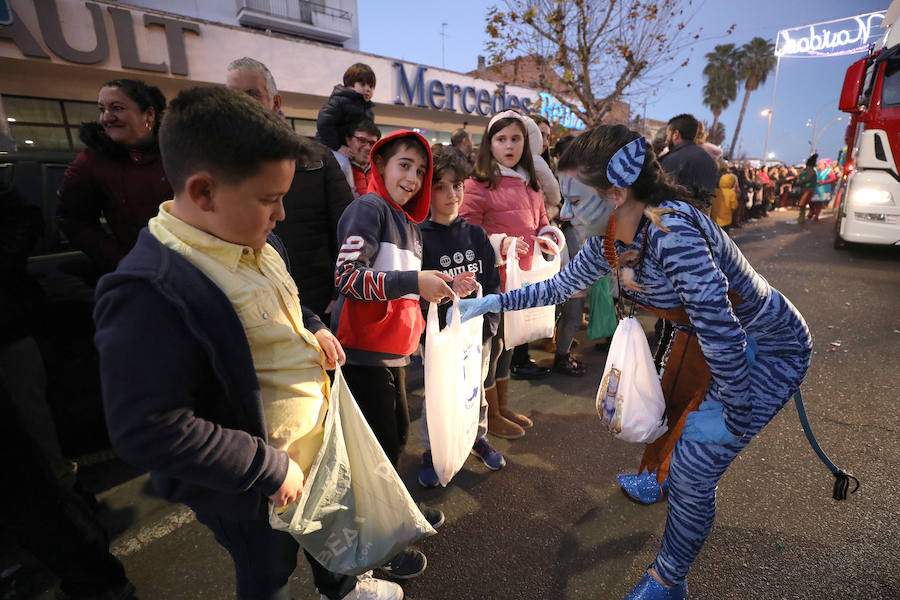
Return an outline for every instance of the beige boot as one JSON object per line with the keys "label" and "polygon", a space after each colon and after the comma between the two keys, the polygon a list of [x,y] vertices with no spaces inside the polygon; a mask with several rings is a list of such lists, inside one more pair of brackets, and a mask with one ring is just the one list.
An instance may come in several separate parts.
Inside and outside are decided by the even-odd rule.
{"label": "beige boot", "polygon": [[498,400],[498,390],[496,386],[491,388],[485,389],[485,395],[488,406],[488,433],[504,439],[517,439],[523,437],[525,434],[524,430],[517,424],[508,420],[501,415]]}
{"label": "beige boot", "polygon": [[514,412],[508,408],[508,397],[509,379],[497,379],[496,384],[500,414],[508,420],[523,428],[529,428],[533,427],[533,421],[524,415]]}

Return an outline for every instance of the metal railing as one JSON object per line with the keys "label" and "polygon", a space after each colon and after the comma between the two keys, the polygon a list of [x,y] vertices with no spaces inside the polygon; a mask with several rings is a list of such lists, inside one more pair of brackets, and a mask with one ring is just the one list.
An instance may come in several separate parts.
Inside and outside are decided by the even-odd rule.
{"label": "metal railing", "polygon": [[[323,3],[306,0],[237,0],[238,11],[245,8],[281,18],[292,20],[297,20],[303,23],[313,24],[313,14],[317,13],[333,18],[352,21],[352,16],[349,11],[328,6]],[[299,7],[299,19],[297,16],[298,12],[292,9],[292,5]]]}

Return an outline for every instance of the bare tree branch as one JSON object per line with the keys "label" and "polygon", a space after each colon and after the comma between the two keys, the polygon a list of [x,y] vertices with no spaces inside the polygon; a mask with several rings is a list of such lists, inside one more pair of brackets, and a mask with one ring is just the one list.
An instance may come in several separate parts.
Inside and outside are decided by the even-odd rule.
{"label": "bare tree branch", "polygon": [[541,77],[541,81],[520,82],[552,93],[562,105],[570,109],[590,127],[599,124],[615,102],[641,91],[650,93],[687,62],[680,54],[694,45],[701,37],[688,29],[694,8],[691,0],[501,0],[502,4],[489,9],[487,31],[490,37],[487,47],[492,65],[517,56],[535,56],[564,82],[568,89],[562,89],[557,77]]}

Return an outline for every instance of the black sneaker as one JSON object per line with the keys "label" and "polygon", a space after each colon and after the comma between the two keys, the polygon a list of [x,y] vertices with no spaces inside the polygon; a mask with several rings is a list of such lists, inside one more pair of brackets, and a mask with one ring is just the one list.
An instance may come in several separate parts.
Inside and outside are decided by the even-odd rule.
{"label": "black sneaker", "polygon": [[551,369],[542,367],[532,360],[527,361],[527,362],[511,367],[511,378],[517,380],[529,380],[542,379],[549,376],[551,372]]}
{"label": "black sneaker", "polygon": [[410,579],[419,576],[425,571],[427,564],[427,560],[424,554],[417,550],[411,548],[407,548],[396,555],[389,561],[379,568],[383,573],[392,578],[397,579]]}
{"label": "black sneaker", "polygon": [[429,523],[435,530],[445,523],[445,517],[442,511],[420,503],[416,505],[420,511]]}

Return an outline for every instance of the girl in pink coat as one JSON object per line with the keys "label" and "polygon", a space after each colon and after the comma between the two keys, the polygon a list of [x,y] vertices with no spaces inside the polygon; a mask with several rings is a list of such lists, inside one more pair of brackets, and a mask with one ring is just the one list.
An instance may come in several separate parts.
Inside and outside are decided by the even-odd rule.
{"label": "girl in pink coat", "polygon": [[[547,243],[548,239],[562,248],[565,242],[560,231],[550,225],[530,151],[525,151],[529,146],[525,117],[514,111],[505,111],[494,116],[489,123],[482,140],[472,177],[465,182],[463,200],[458,214],[467,221],[484,228],[492,243],[500,270],[501,280],[505,291],[505,256],[510,244],[515,244],[521,269],[530,270],[535,243],[546,253],[556,253],[556,249]],[[524,436],[524,429],[534,426],[530,418],[508,409],[508,389],[512,350],[504,350],[503,337],[503,321],[492,342],[489,372],[484,384],[488,407],[488,431],[499,438],[514,439]]]}

